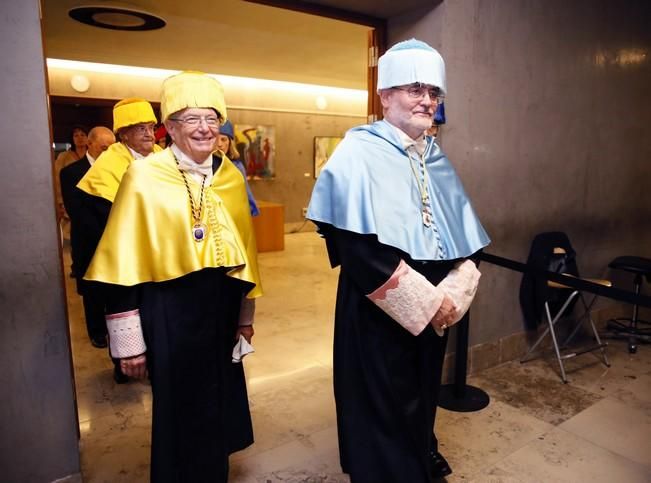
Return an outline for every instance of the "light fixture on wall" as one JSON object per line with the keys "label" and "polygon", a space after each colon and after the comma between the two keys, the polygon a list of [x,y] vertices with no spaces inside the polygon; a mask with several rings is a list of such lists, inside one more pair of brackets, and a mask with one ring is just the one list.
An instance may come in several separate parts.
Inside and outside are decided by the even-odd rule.
{"label": "light fixture on wall", "polygon": [[77,74],[71,77],[70,82],[71,87],[77,92],[82,93],[87,92],[90,86],[90,81],[86,76]]}
{"label": "light fixture on wall", "polygon": [[[326,98],[331,97],[349,100],[355,102],[366,102],[367,94],[366,90],[344,88],[265,79],[253,78],[207,73],[220,81],[225,88],[232,87],[249,88],[253,90],[270,89],[297,94],[315,95],[315,102],[325,102],[327,108],[329,103]],[[108,64],[62,59],[46,58],[48,68],[120,75],[136,76],[163,79],[180,72],[175,70]],[[317,97],[323,97],[322,101],[317,101]]]}
{"label": "light fixture on wall", "polygon": [[[253,109],[265,111],[323,114],[354,117],[365,116],[367,104],[367,91],[363,90],[265,79],[242,77],[207,73],[221,82],[231,102],[228,107],[235,109]],[[97,97],[117,98],[125,97],[124,92],[136,83],[149,93],[142,96],[151,100],[158,100],[160,84],[165,78],[180,72],[176,70],[98,63],[61,59],[47,58],[48,74],[53,95],[70,96],[71,76],[80,75],[87,77],[93,88],[93,94]],[[157,79],[151,83],[146,79]]]}
{"label": "light fixture on wall", "polygon": [[71,8],[68,13],[71,18],[87,25],[114,30],[135,31],[141,31],[154,30],[162,28],[166,25],[165,20],[151,13],[141,10],[118,6],[94,6],[90,5]]}
{"label": "light fixture on wall", "polygon": [[328,103],[326,98],[322,95],[320,95],[315,98],[315,102],[316,106],[319,110],[324,110],[328,107]]}

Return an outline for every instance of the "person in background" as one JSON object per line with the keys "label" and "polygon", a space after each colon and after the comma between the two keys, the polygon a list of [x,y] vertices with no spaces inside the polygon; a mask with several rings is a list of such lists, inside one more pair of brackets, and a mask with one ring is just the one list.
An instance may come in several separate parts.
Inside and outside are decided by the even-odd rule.
{"label": "person in background", "polygon": [[85,278],[107,284],[107,322],[111,352],[129,377],[150,377],[153,396],[152,417],[151,482],[226,482],[228,477],[228,455],[252,444],[253,434],[241,357],[249,350],[253,333],[254,299],[262,294],[257,264],[257,252],[244,179],[228,158],[213,154],[220,126],[227,117],[222,85],[214,78],[198,72],[184,72],[164,80],[161,97],[161,117],[174,143],[163,151],[133,162],[122,179],[106,228]]}
{"label": "person in background", "polygon": [[426,135],[430,136],[436,139],[439,137],[440,131],[440,125],[433,122],[431,127],[426,131]]}
{"label": "person in background", "polygon": [[116,140],[115,136],[111,130],[105,127],[99,126],[94,128],[89,132],[86,154],[79,160],[63,168],[60,173],[60,182],[63,201],[71,223],[70,238],[71,243],[72,271],[76,281],[77,291],[82,297],[87,330],[90,341],[93,346],[99,348],[107,348],[107,332],[104,317],[105,306],[101,291],[96,284],[82,280],[93,255],[103,227],[98,226],[98,220],[94,217],[86,204],[89,200],[87,195],[76,186],[103,151],[106,151]]}
{"label": "person in background", "polygon": [[432,125],[426,132],[427,136],[432,136],[436,141],[439,146],[441,146],[441,126],[446,123],[445,110],[445,106],[442,100],[437,106],[433,119]]}
{"label": "person in background", "polygon": [[[87,219],[94,219],[94,229],[85,233],[88,249],[94,252],[103,234],[116,195],[123,176],[134,159],[141,159],[154,152],[160,152],[161,148],[154,144],[154,134],[153,129],[156,119],[152,106],[146,100],[138,98],[127,98],[116,103],[113,109],[113,130],[120,141],[113,144],[99,156],[76,186],[86,194],[84,205]],[[123,373],[117,358],[113,358],[114,366],[114,379],[119,385],[128,382],[128,376]]]}
{"label": "person in background", "polygon": [[332,267],[341,266],[336,303],[333,368],[341,466],[354,482],[426,482],[452,473],[432,434],[449,327],[461,319],[474,297],[480,274],[470,257],[490,242],[479,221],[450,162],[430,136],[425,136],[437,105],[446,90],[444,61],[437,51],[425,43],[414,39],[396,44],[378,60],[378,92],[383,108],[384,120],[349,130],[317,178],[306,217],[315,222],[327,245]]}
{"label": "person in background", "polygon": [[59,154],[54,162],[55,197],[57,209],[57,219],[61,220],[66,214],[61,192],[60,186],[58,182],[61,170],[65,167],[81,159],[86,154],[88,138],[88,128],[82,125],[75,125],[72,130],[69,149]]}
{"label": "person in background", "polygon": [[119,141],[111,146],[93,165],[79,183],[78,187],[90,195],[106,200],[109,204],[113,202],[123,175],[133,160],[143,158],[154,152],[158,152],[163,149],[155,144],[154,127],[157,121],[152,107],[148,101],[138,98],[128,98],[117,102],[113,109],[113,116],[114,122],[113,129]]}
{"label": "person in background", "polygon": [[161,149],[165,149],[169,145],[171,140],[165,128],[164,124],[160,124],[155,130],[155,142]]}
{"label": "person in background", "polygon": [[248,183],[246,169],[243,162],[240,158],[240,154],[234,142],[235,136],[233,124],[228,119],[220,128],[219,136],[217,136],[216,149],[224,153],[241,172],[245,180],[250,209],[252,216],[256,216],[259,214],[259,210],[250,187]]}

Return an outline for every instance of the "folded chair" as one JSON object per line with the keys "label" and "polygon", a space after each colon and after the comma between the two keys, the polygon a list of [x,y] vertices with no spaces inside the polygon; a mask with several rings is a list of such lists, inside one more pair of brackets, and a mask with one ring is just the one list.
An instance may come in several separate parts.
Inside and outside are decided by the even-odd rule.
{"label": "folded chair", "polygon": [[[567,383],[564,361],[582,354],[594,351],[600,351],[603,364],[610,367],[605,348],[608,344],[602,343],[591,315],[591,310],[597,297],[593,296],[588,304],[582,292],[562,284],[529,275],[524,275],[529,277],[528,284],[524,279],[521,289],[521,302],[523,298],[523,289],[534,291],[529,301],[532,305],[534,311],[529,310],[529,315],[533,313],[544,317],[547,327],[521,360],[522,363],[532,360],[536,350],[547,336],[550,335],[558,362],[562,381]],[[534,267],[574,277],[579,277],[576,261],[576,253],[573,249],[566,234],[561,232],[550,232],[537,235],[532,244],[532,249],[528,263]],[[570,343],[583,325],[584,320],[589,321],[589,326],[596,343],[591,345],[577,348],[569,348]],[[566,320],[572,322],[570,315],[578,300],[581,304],[582,314],[573,320],[573,325],[564,341],[559,344],[558,324]],[[583,279],[606,286],[611,286],[610,281],[598,279]]]}

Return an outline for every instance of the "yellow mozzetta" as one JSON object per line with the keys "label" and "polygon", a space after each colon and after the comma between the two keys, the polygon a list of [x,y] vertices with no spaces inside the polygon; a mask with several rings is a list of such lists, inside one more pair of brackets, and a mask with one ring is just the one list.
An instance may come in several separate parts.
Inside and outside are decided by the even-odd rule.
{"label": "yellow mozzetta", "polygon": [[[113,202],[123,177],[129,166],[134,159],[129,149],[123,143],[119,142],[113,144],[104,152],[100,155],[77,185],[78,188],[91,195],[107,199],[108,201]],[[154,145],[154,153],[163,151],[158,145]]]}
{"label": "yellow mozzetta", "polygon": [[[206,268],[226,267],[228,276],[253,284],[247,297],[252,298],[260,296],[262,292],[257,264],[257,251],[244,180],[237,168],[225,157],[214,175],[210,186],[206,188],[201,220],[209,229],[204,241],[196,242],[192,234],[193,219],[187,190],[170,148],[134,162],[124,176],[112,208],[106,229],[86,275],[86,279],[127,286],[148,282],[166,281]],[[191,176],[186,176],[196,202],[199,200],[200,186]]]}

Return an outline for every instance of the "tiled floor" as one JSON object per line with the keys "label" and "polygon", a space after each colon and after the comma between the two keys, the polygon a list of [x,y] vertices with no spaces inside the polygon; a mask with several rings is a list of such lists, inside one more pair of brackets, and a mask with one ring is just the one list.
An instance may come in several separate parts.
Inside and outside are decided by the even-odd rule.
{"label": "tiled floor", "polygon": [[[636,355],[628,355],[624,342],[612,341],[608,352],[613,366],[607,369],[589,354],[570,361],[569,384],[564,386],[544,361],[538,360],[522,365],[514,361],[482,372],[468,381],[490,393],[492,403],[482,411],[467,414],[439,410],[437,429],[442,451],[455,469],[448,482],[651,482],[651,346],[640,346]],[[245,360],[256,439],[255,445],[231,457],[231,481],[235,483],[308,482],[312,483],[349,481],[339,468],[331,371],[332,320],[337,273],[329,268],[323,244],[314,232],[286,236],[286,251],[259,255],[266,296],[259,300],[254,345],[257,352]],[[149,385],[140,381],[118,386],[113,381],[108,354],[91,346],[85,334],[81,304],[68,278],[69,305],[81,433],[82,474],[86,483],[146,482],[148,478],[151,397]]]}

